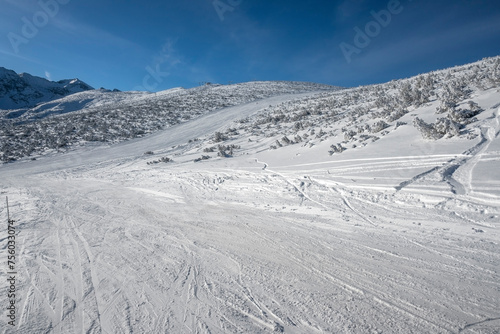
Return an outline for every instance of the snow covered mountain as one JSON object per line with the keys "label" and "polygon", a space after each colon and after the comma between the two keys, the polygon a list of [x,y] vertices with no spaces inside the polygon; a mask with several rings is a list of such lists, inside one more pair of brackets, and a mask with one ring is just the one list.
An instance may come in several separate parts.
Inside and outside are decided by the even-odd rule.
{"label": "snow covered mountain", "polygon": [[[462,333],[500,333],[500,56],[470,64],[379,85],[345,89],[294,83],[266,82],[172,90],[156,94],[142,93],[82,92],[19,114],[3,113],[0,130],[2,159],[7,162],[0,166],[0,194],[8,197],[16,229],[16,292],[14,325],[10,325],[6,307],[0,313],[0,333]],[[8,249],[6,233],[0,231],[0,248],[5,254]],[[0,296],[8,296],[9,286],[0,283]],[[7,209],[0,203],[0,217],[7,219]],[[7,277],[7,266],[0,266],[0,276]]]}
{"label": "snow covered mountain", "polygon": [[17,74],[16,72],[0,67],[0,110],[17,109],[22,108],[33,107],[42,102],[46,102],[79,92],[92,90],[93,88],[79,79],[63,80],[56,82],[50,81],[44,78],[38,77],[25,73]]}

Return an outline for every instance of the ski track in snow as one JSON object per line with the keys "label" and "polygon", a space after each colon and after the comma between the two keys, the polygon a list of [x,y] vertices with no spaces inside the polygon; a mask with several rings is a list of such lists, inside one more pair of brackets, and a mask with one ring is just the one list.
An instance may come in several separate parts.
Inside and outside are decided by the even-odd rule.
{"label": "ski track in snow", "polygon": [[[480,194],[474,183],[475,169],[499,134],[499,111],[482,127],[483,140],[462,154],[339,160],[332,162],[276,166],[256,154],[234,159],[241,164],[228,166],[222,160],[195,166],[183,164],[162,168],[148,168],[139,157],[143,152],[181,144],[181,140],[217,130],[213,124],[243,117],[259,110],[261,105],[250,104],[228,109],[159,134],[106,149],[98,149],[76,155],[38,161],[21,169],[3,166],[0,190],[12,198],[11,212],[21,223],[19,234],[22,273],[19,280],[20,300],[20,320],[15,332],[1,319],[0,333],[329,333],[499,333],[500,249],[498,226],[499,205],[497,198]],[[360,176],[385,170],[394,172],[410,166],[430,169],[408,179],[375,184],[372,178]],[[262,105],[284,101],[292,97],[267,99]]]}
{"label": "ski track in snow", "polygon": [[468,149],[457,157],[447,161],[443,166],[436,166],[415,176],[409,180],[402,182],[394,188],[399,191],[428,176],[437,173],[449,184],[453,193],[459,195],[465,196],[474,193],[473,184],[473,176],[476,165],[482,160],[485,153],[493,141],[499,138],[500,132],[500,111],[496,111],[488,120],[487,124],[481,127],[480,132],[481,138],[479,143]]}

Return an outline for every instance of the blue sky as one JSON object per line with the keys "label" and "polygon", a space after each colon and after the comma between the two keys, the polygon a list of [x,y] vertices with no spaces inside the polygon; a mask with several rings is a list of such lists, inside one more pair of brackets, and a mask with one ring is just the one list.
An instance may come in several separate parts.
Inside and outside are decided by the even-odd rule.
{"label": "blue sky", "polygon": [[[349,1],[239,0],[142,1],[74,0],[0,0],[0,66],[56,80],[77,77],[95,87],[116,88],[123,90],[139,89],[157,91],[174,87],[193,87],[202,82],[230,83],[257,80],[282,80],[309,81],[344,86],[354,86],[384,82],[465,63],[500,54],[500,4],[497,0],[453,1],[397,0],[375,1],[353,0]],[[380,16],[377,22],[374,13]]]}

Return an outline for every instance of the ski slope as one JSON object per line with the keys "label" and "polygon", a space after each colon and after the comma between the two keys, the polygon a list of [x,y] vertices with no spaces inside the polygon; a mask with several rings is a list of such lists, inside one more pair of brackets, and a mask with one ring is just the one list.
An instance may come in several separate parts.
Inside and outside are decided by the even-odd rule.
{"label": "ski slope", "polygon": [[[233,158],[214,158],[194,164],[205,144],[192,139],[209,137],[216,131],[226,129],[227,125],[288,101],[315,96],[311,93],[287,95],[222,109],[145,137],[117,144],[80,147],[64,154],[47,155],[35,161],[26,160],[0,166],[0,194],[9,196],[10,212],[18,225],[19,280],[18,317],[15,328],[6,324],[6,310],[0,318],[0,333],[421,333],[500,333],[500,305],[500,124],[500,94],[489,92],[485,99],[475,98],[486,108],[476,126],[482,134],[473,140],[424,141],[418,132],[403,126],[367,146],[330,156],[325,153],[329,143],[319,143],[312,148],[292,146],[270,151],[266,139],[250,141],[244,136],[234,141],[243,147]],[[172,163],[150,165],[146,162],[165,155],[174,158]],[[6,284],[0,284],[0,296],[6,296]],[[0,238],[5,255],[5,233]],[[3,278],[6,266],[0,266]]]}

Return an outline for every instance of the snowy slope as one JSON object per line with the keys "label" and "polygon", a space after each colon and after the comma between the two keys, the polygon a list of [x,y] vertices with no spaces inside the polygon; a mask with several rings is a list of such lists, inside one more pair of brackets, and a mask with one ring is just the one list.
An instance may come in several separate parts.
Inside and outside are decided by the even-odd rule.
{"label": "snowy slope", "polygon": [[16,72],[0,67],[0,110],[27,108],[34,107],[39,103],[54,100],[75,93],[85,91],[94,89],[79,79],[63,80],[56,82],[51,81],[25,73],[17,74]]}
{"label": "snowy slope", "polygon": [[[0,193],[9,197],[10,211],[18,226],[18,316],[15,329],[6,324],[6,310],[0,318],[0,333],[282,333],[498,333],[500,329],[500,86],[486,78],[456,91],[463,94],[447,112],[439,112],[449,84],[462,77],[468,83],[477,65],[481,73],[492,73],[496,58],[475,64],[434,73],[433,93],[420,104],[416,78],[388,84],[336,92],[287,94],[215,110],[149,135],[112,145],[84,145],[63,153],[48,154],[33,162],[27,159],[0,166]],[[455,119],[458,133],[450,126],[439,140],[422,138],[440,127],[418,128],[417,117],[432,125],[440,124],[438,118]],[[482,111],[470,118],[454,117],[470,107],[468,101],[476,102]],[[406,91],[419,98],[408,98],[407,112],[397,111]],[[375,133],[381,119],[390,126]],[[6,251],[6,234],[0,235],[0,243]],[[0,285],[0,296],[6,296],[6,285]],[[170,157],[171,163],[152,163]],[[193,162],[204,155],[211,158]]]}
{"label": "snowy slope", "polygon": [[226,86],[213,84],[189,89],[176,88],[157,93],[135,92],[112,92],[104,90],[96,90],[78,93],[64,98],[41,104],[34,108],[0,112],[0,138],[4,144],[0,146],[0,160],[6,162],[29,156],[37,156],[51,150],[65,151],[76,146],[99,142],[102,143],[117,142],[143,136],[198,117],[207,113],[227,107],[259,100],[268,97],[312,91],[338,91],[338,87],[310,83],[294,82],[251,82]]}

